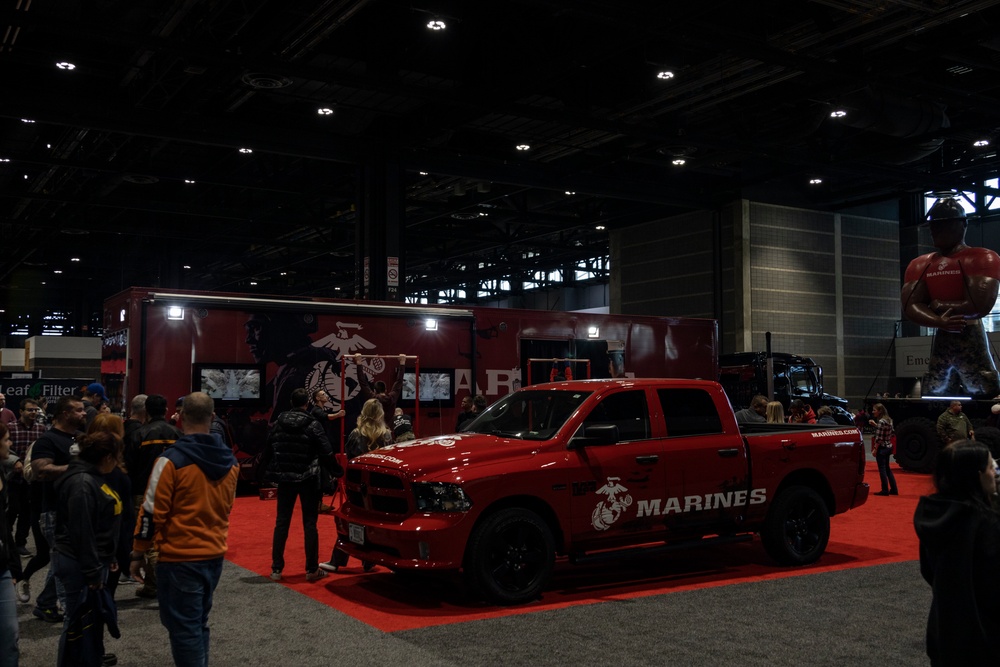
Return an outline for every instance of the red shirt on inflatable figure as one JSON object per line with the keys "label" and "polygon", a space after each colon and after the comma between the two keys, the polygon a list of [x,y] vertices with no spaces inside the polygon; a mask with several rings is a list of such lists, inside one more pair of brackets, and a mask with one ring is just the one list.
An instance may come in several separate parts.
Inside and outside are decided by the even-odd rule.
{"label": "red shirt on inflatable figure", "polygon": [[928,213],[931,234],[937,251],[920,256],[909,264],[905,273],[901,299],[905,316],[915,323],[936,329],[927,372],[922,381],[922,395],[927,396],[969,395],[975,398],[992,398],[1000,394],[997,369],[991,356],[981,318],[989,313],[995,304],[1000,284],[1000,256],[990,249],[965,246],[967,222],[963,206],[952,197],[938,200]]}

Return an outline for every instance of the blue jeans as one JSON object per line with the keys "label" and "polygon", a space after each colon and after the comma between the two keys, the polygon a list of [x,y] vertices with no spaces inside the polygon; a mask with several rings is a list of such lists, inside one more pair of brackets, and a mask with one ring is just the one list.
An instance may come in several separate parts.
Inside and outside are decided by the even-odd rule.
{"label": "blue jeans", "polygon": [[279,482],[277,493],[277,514],[272,543],[272,570],[282,571],[285,565],[284,552],[296,498],[300,498],[307,572],[315,572],[318,568],[318,552],[319,544],[317,524],[319,504],[322,498],[319,477],[314,477],[300,482]]}
{"label": "blue jeans", "polygon": [[10,571],[6,569],[0,572],[0,667],[17,667],[19,660],[19,650],[18,646],[19,632],[15,594]]}
{"label": "blue jeans", "polygon": [[[80,606],[86,602],[89,590],[87,582],[77,560],[53,550],[51,554],[51,567],[56,573],[57,580],[62,582],[65,592],[65,602],[63,628],[59,641],[58,652],[58,664],[62,664],[66,646],[67,635],[72,618]],[[95,646],[91,655],[84,657],[84,663],[89,664],[99,665],[103,654],[103,646]],[[103,569],[100,581],[106,580],[107,568]]]}
{"label": "blue jeans", "polygon": [[[36,598],[36,608],[43,610],[48,609],[56,609],[57,603],[65,608],[66,600],[66,594],[62,583],[55,573],[55,568],[50,566],[46,578],[43,590]],[[56,542],[54,534],[56,521],[56,511],[42,512],[39,517],[39,524],[50,551]]]}
{"label": "blue jeans", "polygon": [[876,454],[876,460],[880,477],[881,489],[882,493],[888,492],[897,493],[898,489],[894,475],[889,466],[892,449],[891,447],[879,447]]}
{"label": "blue jeans", "polygon": [[208,661],[210,632],[207,623],[213,600],[213,594],[221,576],[223,558],[204,561],[176,562],[159,562],[156,567],[157,573],[159,610],[161,622],[168,631],[173,659],[177,667],[207,667]]}

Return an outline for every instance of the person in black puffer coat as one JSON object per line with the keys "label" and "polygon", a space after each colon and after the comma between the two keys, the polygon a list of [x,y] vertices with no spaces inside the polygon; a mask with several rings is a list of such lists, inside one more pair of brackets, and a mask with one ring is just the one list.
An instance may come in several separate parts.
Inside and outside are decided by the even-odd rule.
{"label": "person in black puffer coat", "polygon": [[344,472],[335,461],[331,445],[321,424],[307,411],[308,393],[300,388],[291,393],[291,410],[281,413],[273,425],[268,436],[262,460],[265,480],[277,483],[277,513],[272,543],[272,580],[281,581],[284,565],[284,550],[296,498],[300,498],[306,557],[306,580],[312,582],[320,579],[327,574],[318,568],[318,534],[317,525],[318,509],[321,498],[320,467],[326,468],[336,478]]}

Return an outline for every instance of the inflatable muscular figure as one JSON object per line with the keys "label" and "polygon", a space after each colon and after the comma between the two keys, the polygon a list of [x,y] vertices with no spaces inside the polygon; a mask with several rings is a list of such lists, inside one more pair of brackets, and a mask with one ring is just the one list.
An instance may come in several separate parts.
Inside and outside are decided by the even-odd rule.
{"label": "inflatable muscular figure", "polygon": [[1000,257],[991,249],[970,247],[965,244],[967,222],[964,210],[959,202],[952,198],[944,198],[935,203],[928,213],[928,217],[933,243],[937,250],[914,259],[907,268],[901,293],[904,315],[914,323],[938,329],[934,337],[928,371],[922,382],[922,395],[929,396],[969,395],[975,398],[992,398],[1000,394],[997,369],[991,356],[981,318],[991,311],[996,300],[1000,283]]}

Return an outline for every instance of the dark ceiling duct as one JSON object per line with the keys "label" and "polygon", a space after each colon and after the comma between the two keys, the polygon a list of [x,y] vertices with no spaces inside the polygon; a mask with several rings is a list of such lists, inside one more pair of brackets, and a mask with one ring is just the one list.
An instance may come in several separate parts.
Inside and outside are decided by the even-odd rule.
{"label": "dark ceiling duct", "polygon": [[944,142],[944,138],[926,136],[950,127],[950,122],[946,114],[944,105],[916,97],[906,97],[873,89],[869,87],[850,95],[842,104],[848,114],[837,121],[843,125],[900,139],[922,138],[915,142],[890,142],[890,146],[882,146],[878,152],[879,159],[896,164],[905,164],[927,157],[939,149]]}
{"label": "dark ceiling duct", "polygon": [[903,97],[893,94],[874,90],[869,87],[851,95],[843,104],[849,113],[838,122],[854,128],[867,130],[899,138],[911,138],[951,127],[945,111],[945,106],[931,101],[914,97]]}

